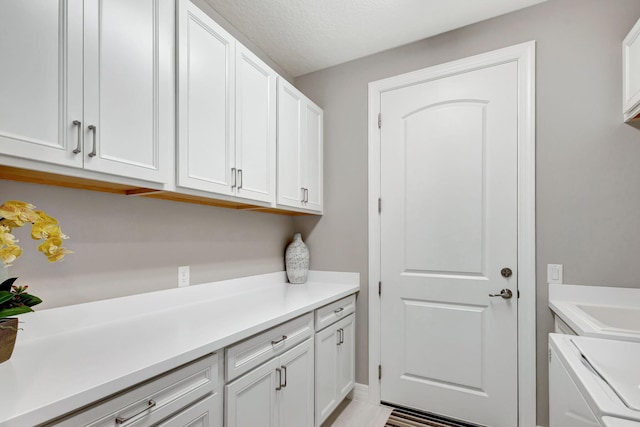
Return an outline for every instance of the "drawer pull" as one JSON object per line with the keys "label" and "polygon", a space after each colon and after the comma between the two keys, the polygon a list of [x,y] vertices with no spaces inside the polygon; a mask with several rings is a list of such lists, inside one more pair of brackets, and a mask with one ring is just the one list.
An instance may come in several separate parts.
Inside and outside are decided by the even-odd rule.
{"label": "drawer pull", "polygon": [[127,422],[133,418],[150,409],[156,406],[156,401],[152,400],[149,400],[146,407],[138,412],[130,416],[125,418],[121,417],[117,417],[115,421],[116,421],[116,424],[123,424]]}
{"label": "drawer pull", "polygon": [[284,377],[284,381],[281,385],[282,388],[285,388],[287,385],[287,369],[285,365],[281,366],[282,371],[281,376],[281,381],[283,376]]}
{"label": "drawer pull", "polygon": [[274,346],[282,342],[287,339],[287,337],[286,335],[282,335],[282,337],[280,339],[276,340],[272,340],[271,342],[272,346]]}
{"label": "drawer pull", "polygon": [[335,314],[337,314],[341,313],[344,309],[344,307],[341,307],[335,310],[334,311]]}
{"label": "drawer pull", "polygon": [[277,391],[281,390],[282,388],[282,372],[280,368],[276,368],[275,370],[279,377],[278,380],[278,386],[274,389]]}

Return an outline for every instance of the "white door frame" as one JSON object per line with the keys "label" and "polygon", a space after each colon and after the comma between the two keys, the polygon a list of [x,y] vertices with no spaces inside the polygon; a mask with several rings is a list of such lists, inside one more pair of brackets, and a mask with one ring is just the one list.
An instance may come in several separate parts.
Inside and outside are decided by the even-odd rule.
{"label": "white door frame", "polygon": [[535,210],[535,40],[525,43],[369,83],[368,130],[369,239],[369,401],[379,405],[381,398],[381,390],[378,372],[381,350],[380,299],[378,293],[381,266],[380,253],[381,240],[379,208],[380,186],[380,132],[378,126],[381,94],[419,82],[437,79],[490,66],[516,61],[518,70],[518,246],[517,262],[519,299],[518,309],[518,418],[520,427],[536,427],[536,309]]}

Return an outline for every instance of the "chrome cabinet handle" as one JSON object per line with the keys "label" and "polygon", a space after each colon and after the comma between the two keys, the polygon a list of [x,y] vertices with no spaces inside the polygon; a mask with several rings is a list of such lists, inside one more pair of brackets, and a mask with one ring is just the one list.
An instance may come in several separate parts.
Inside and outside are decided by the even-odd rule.
{"label": "chrome cabinet handle", "polygon": [[123,424],[127,422],[133,418],[150,409],[156,406],[156,401],[152,400],[149,400],[146,407],[138,412],[130,416],[125,418],[121,417],[117,417],[115,421],[117,425],[118,424]]}
{"label": "chrome cabinet handle", "polygon": [[309,199],[308,198],[308,188],[305,188],[305,203],[308,203]]}
{"label": "chrome cabinet handle", "polygon": [[272,340],[271,342],[272,346],[274,346],[282,342],[287,339],[287,337],[286,335],[282,335],[282,337],[280,339],[276,340]]}
{"label": "chrome cabinet handle", "polygon": [[96,126],[92,125],[89,125],[87,129],[93,132],[93,147],[92,151],[87,155],[90,157],[95,157],[97,153],[96,154],[97,144],[96,137],[97,139],[96,132]]}
{"label": "chrome cabinet handle", "polygon": [[239,181],[238,185],[238,189],[241,189],[243,185],[243,173],[241,169],[239,169],[237,170],[238,176],[238,181]]}
{"label": "chrome cabinet handle", "polygon": [[344,332],[342,328],[341,328],[336,331],[337,333],[338,340],[337,344],[338,346],[342,344],[343,344],[344,340]]}
{"label": "chrome cabinet handle", "polygon": [[279,377],[278,382],[278,384],[276,388],[276,391],[278,391],[282,389],[282,372],[280,368],[276,368],[276,372],[277,372]]}
{"label": "chrome cabinet handle", "polygon": [[281,376],[281,381],[283,377],[284,378],[284,382],[281,384],[281,388],[286,388],[287,384],[287,369],[285,365],[281,366],[282,371]]}
{"label": "chrome cabinet handle", "polygon": [[335,314],[338,314],[344,310],[344,307],[341,307],[335,310],[334,311]]}
{"label": "chrome cabinet handle", "polygon": [[305,201],[305,188],[301,187],[301,192],[302,196],[301,201],[303,204]]}
{"label": "chrome cabinet handle", "polygon": [[82,136],[82,125],[81,121],[75,120],[71,123],[75,126],[77,126],[77,144],[76,148],[72,151],[75,155],[81,152],[82,144],[81,146]]}
{"label": "chrome cabinet handle", "polygon": [[236,187],[237,183],[237,179],[236,168],[231,168],[231,172],[233,180],[233,182],[231,186],[232,189]]}
{"label": "chrome cabinet handle", "polygon": [[512,298],[513,294],[511,290],[507,289],[502,289],[499,294],[489,294],[490,297],[501,297],[505,299],[509,299]]}

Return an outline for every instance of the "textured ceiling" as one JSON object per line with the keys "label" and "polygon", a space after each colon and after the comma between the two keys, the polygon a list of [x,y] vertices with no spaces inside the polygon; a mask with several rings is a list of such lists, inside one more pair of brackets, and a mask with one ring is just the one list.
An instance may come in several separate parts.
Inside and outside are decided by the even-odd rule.
{"label": "textured ceiling", "polygon": [[206,0],[211,6],[274,61],[294,77],[402,45],[539,3],[546,0]]}

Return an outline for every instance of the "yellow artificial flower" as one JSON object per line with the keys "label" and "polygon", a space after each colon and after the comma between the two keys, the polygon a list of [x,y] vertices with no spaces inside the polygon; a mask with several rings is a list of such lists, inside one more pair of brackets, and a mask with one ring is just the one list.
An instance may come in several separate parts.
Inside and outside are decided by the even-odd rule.
{"label": "yellow artificial flower", "polygon": [[47,256],[49,262],[55,262],[63,259],[65,255],[73,252],[62,247],[62,240],[69,238],[62,233],[57,220],[44,212],[35,210],[35,206],[25,202],[12,200],[0,205],[0,259],[6,266],[10,266],[12,262],[22,255],[22,249],[16,244],[18,240],[11,233],[13,228],[21,227],[27,223],[32,223],[31,235],[34,240],[45,240],[38,246],[38,250]]}
{"label": "yellow artificial flower", "polygon": [[38,216],[34,210],[35,206],[25,202],[10,200],[1,205],[0,206],[0,215],[3,219],[3,224],[8,226],[11,228],[20,227],[27,223],[32,223],[38,220]]}
{"label": "yellow artificial flower", "polygon": [[16,245],[3,245],[0,249],[0,258],[7,267],[19,257],[22,255],[22,249]]}
{"label": "yellow artificial flower", "polygon": [[43,238],[58,237],[63,239],[67,239],[68,237],[62,233],[60,228],[56,219],[51,217],[42,211],[35,211],[39,218],[34,223],[32,227],[32,231],[31,235],[34,240],[39,240]]}

